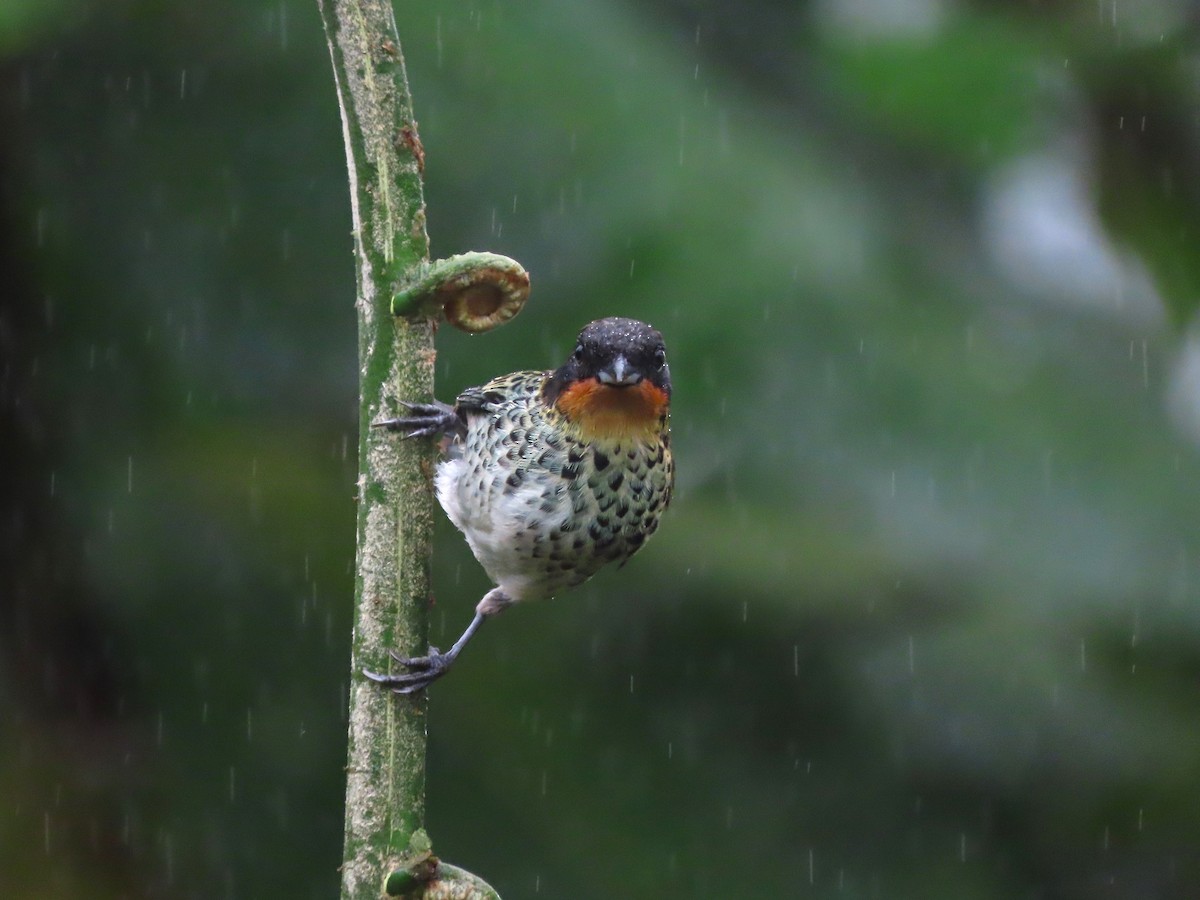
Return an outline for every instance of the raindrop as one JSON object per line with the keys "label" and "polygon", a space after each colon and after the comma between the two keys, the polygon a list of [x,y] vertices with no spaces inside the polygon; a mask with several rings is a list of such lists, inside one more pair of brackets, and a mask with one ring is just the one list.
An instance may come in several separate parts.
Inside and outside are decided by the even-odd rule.
{"label": "raindrop", "polygon": [[174,858],[173,841],[170,835],[166,834],[164,837],[164,852],[167,884],[172,884],[174,875]]}

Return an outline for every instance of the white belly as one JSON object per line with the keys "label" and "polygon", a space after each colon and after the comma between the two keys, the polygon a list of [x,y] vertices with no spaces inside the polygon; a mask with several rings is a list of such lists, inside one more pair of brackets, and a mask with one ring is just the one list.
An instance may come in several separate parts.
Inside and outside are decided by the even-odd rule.
{"label": "white belly", "polygon": [[547,559],[536,551],[564,524],[571,511],[571,505],[564,486],[543,478],[530,478],[515,488],[504,489],[504,479],[510,472],[470,464],[465,458],[444,459],[438,467],[434,483],[438,500],[450,519],[464,535],[476,558],[496,585],[515,601],[546,597],[578,580],[566,573],[549,571]]}

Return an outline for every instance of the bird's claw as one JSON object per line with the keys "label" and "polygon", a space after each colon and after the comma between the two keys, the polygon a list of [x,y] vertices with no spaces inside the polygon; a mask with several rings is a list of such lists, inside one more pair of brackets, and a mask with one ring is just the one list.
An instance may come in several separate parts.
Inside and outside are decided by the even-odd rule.
{"label": "bird's claw", "polygon": [[398,402],[409,411],[410,415],[381,420],[372,423],[373,427],[381,427],[391,431],[403,431],[406,438],[428,437],[456,431],[460,426],[460,421],[453,407],[437,401],[429,403],[410,403],[402,400]]}
{"label": "bird's claw", "polygon": [[449,662],[439,649],[431,646],[426,656],[414,657],[404,656],[394,649],[388,651],[393,660],[401,665],[411,669],[424,670],[441,665],[448,666]]}
{"label": "bird's claw", "polygon": [[413,694],[425,688],[446,673],[449,669],[454,657],[440,652],[437,648],[431,647],[427,656],[406,657],[394,650],[389,650],[389,655],[399,664],[410,671],[403,673],[378,673],[363,669],[364,676],[373,681],[389,688],[396,694]]}

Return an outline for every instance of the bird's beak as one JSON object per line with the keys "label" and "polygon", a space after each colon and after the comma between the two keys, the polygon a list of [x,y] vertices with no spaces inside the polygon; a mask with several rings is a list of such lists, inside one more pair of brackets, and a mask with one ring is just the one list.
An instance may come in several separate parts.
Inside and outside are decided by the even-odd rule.
{"label": "bird's beak", "polygon": [[618,355],[609,367],[600,370],[597,374],[598,380],[603,384],[616,387],[624,387],[638,384],[642,379],[642,374],[630,366],[624,355]]}

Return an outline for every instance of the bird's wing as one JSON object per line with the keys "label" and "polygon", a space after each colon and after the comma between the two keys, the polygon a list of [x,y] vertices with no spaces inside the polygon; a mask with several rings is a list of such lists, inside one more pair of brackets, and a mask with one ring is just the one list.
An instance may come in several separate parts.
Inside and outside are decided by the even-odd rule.
{"label": "bird's wing", "polygon": [[488,403],[484,386],[475,386],[463,390],[458,396],[455,402],[456,409],[461,412],[486,411]]}
{"label": "bird's wing", "polygon": [[455,408],[462,413],[489,412],[519,397],[536,394],[549,372],[522,371],[496,378],[482,385],[465,389],[456,398]]}

